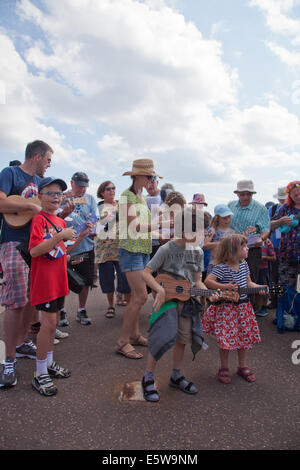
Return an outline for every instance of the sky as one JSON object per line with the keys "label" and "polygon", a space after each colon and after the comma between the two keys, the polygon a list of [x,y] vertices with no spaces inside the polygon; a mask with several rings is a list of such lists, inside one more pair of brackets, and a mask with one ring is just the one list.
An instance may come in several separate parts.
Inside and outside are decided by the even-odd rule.
{"label": "sky", "polygon": [[130,184],[130,177],[121,175],[131,169],[133,160],[140,158],[153,158],[156,171],[164,177],[159,184],[170,183],[191,202],[194,193],[204,193],[211,214],[216,204],[225,203],[236,198],[234,191],[239,180],[252,178],[256,192],[255,198],[260,202],[275,201],[273,197],[279,187],[300,178],[300,0],[0,0],[0,161],[2,169],[13,159],[24,160],[24,151],[28,142],[38,139],[44,140],[54,149],[53,162],[46,176],[62,177],[68,184],[75,171],[85,171],[90,179],[89,193],[95,196],[99,185],[106,180],[114,181],[118,197]]}

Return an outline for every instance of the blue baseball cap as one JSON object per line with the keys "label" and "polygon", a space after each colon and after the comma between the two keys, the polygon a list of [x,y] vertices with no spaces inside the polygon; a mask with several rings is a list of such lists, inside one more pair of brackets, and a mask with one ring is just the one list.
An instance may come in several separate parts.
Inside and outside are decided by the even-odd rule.
{"label": "blue baseball cap", "polygon": [[233,214],[233,213],[229,208],[227,205],[223,204],[218,204],[220,205],[215,206],[214,210],[214,214],[219,216],[221,217],[225,217],[230,215],[231,217]]}
{"label": "blue baseball cap", "polygon": [[55,183],[59,185],[61,187],[62,191],[65,191],[67,188],[67,184],[61,179],[60,179],[53,177],[46,177],[41,180],[41,181],[38,188],[39,192],[40,193],[43,188],[51,184]]}

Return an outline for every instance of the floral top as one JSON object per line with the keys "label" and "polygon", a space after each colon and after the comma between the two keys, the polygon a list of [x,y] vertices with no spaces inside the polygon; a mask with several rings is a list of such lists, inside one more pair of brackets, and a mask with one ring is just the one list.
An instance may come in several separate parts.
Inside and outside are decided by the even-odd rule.
{"label": "floral top", "polygon": [[[142,201],[138,196],[128,189],[122,193],[119,202],[120,226],[120,236],[119,247],[133,253],[137,253],[150,254],[152,251],[152,240],[150,232],[146,233],[134,232],[131,227],[131,225],[127,226],[127,217],[123,207],[128,204],[134,204],[140,224],[151,224],[151,216],[144,195]],[[134,229],[134,222],[132,225]]]}
{"label": "floral top", "polygon": [[[294,227],[292,227],[288,233],[281,233],[280,248],[279,246],[280,254],[280,258],[284,261],[291,265],[295,265],[300,263],[300,222]],[[300,209],[291,208],[286,204],[281,205],[274,215],[273,219],[284,217],[282,216],[300,215]],[[298,218],[298,223],[300,220]]]}
{"label": "floral top", "polygon": [[114,215],[117,221],[113,224],[107,224],[104,229],[100,231],[100,232],[95,239],[95,261],[100,264],[109,261],[118,261],[118,256],[117,252],[119,247],[119,224],[116,216],[118,213],[118,205],[114,206],[110,204],[102,204],[98,206],[99,208],[100,222],[101,224],[101,219],[106,218],[110,215]]}

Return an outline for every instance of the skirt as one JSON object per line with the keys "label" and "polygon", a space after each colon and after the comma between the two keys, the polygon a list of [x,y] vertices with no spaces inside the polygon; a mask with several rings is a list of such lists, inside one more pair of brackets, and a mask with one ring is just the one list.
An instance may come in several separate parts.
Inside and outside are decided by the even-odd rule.
{"label": "skirt", "polygon": [[240,349],[251,349],[253,344],[261,341],[261,339],[258,324],[250,301],[244,303],[236,304],[228,302],[224,302],[216,305],[211,304],[205,312],[202,319],[202,324],[204,333],[211,334],[216,336],[218,344],[221,349],[233,350]]}

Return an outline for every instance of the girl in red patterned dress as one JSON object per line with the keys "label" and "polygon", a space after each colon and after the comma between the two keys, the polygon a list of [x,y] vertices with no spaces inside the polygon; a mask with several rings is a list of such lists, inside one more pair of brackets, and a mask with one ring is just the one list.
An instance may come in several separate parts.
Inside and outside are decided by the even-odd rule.
{"label": "girl in red patterned dress", "polygon": [[[204,332],[212,334],[216,336],[219,347],[220,361],[221,365],[218,374],[218,379],[223,383],[227,384],[231,382],[228,365],[229,350],[237,350],[238,354],[238,366],[237,373],[248,382],[253,382],[257,379],[254,374],[246,364],[245,356],[247,350],[251,349],[253,344],[261,341],[259,329],[251,303],[246,293],[240,293],[239,302],[222,301],[209,306],[204,315],[202,321]],[[234,234],[222,239],[219,244],[216,254],[216,264],[211,272],[205,280],[206,286],[211,289],[219,289],[222,291],[229,289],[237,290],[241,289],[267,287],[258,285],[251,280],[248,264],[245,260],[248,255],[247,239],[244,235]],[[265,291],[258,292],[265,295]]]}

